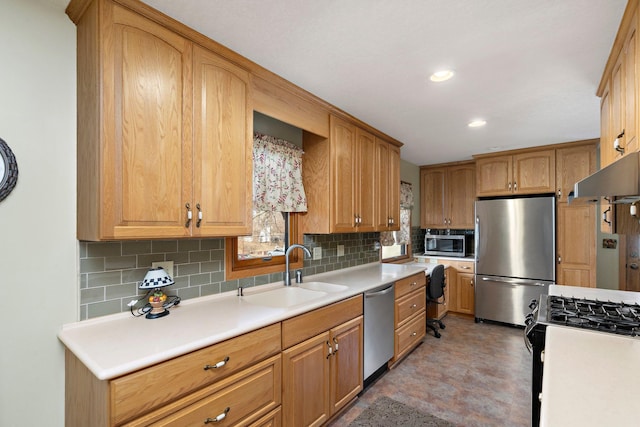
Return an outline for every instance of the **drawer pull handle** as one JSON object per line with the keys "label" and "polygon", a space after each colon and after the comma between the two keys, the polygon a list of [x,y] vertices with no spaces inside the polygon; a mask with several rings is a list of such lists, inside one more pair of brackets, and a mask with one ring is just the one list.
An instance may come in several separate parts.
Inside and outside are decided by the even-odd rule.
{"label": "drawer pull handle", "polygon": [[230,407],[228,407],[224,410],[225,411],[214,418],[206,418],[204,422],[204,424],[215,423],[217,423],[225,419],[227,415],[230,410]]}
{"label": "drawer pull handle", "polygon": [[469,269],[472,267],[466,266],[461,266],[462,269]]}
{"label": "drawer pull handle", "polygon": [[413,304],[409,307],[412,309],[416,308],[417,306],[417,304]]}
{"label": "drawer pull handle", "polygon": [[411,335],[412,337],[417,335],[417,332],[413,332]]}
{"label": "drawer pull handle", "polygon": [[416,282],[412,282],[410,286],[412,287],[416,285],[418,283]]}
{"label": "drawer pull handle", "polygon": [[225,366],[230,359],[229,356],[227,356],[221,361],[213,365],[208,365],[210,364],[205,365],[204,370],[215,369],[221,368],[221,367]]}

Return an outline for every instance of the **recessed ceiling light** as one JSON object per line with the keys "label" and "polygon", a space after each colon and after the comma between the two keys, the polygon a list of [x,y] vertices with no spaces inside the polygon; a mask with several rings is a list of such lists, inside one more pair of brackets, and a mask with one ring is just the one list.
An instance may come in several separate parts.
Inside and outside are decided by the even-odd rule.
{"label": "recessed ceiling light", "polygon": [[468,122],[468,126],[473,128],[477,127],[481,127],[485,125],[486,125],[486,121],[481,119],[476,119],[478,120],[474,120],[469,123]]}
{"label": "recessed ceiling light", "polygon": [[454,73],[452,70],[443,70],[434,73],[430,76],[430,80],[434,82],[442,82],[448,80],[453,77]]}

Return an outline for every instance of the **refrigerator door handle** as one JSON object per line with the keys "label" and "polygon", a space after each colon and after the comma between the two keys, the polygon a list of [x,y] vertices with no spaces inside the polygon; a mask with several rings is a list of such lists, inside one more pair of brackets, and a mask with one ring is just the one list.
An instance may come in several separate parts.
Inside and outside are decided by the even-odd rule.
{"label": "refrigerator door handle", "polygon": [[534,282],[521,282],[515,281],[512,279],[506,279],[495,277],[482,277],[482,280],[485,281],[498,282],[505,283],[513,285],[538,286],[543,287],[547,284],[544,283]]}

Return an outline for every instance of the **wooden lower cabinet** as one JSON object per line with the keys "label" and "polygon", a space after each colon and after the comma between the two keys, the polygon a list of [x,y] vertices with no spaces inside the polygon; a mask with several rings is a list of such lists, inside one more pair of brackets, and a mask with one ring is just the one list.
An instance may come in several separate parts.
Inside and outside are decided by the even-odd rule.
{"label": "wooden lower cabinet", "polygon": [[[200,425],[206,418],[215,418],[224,413],[226,421],[219,425],[241,424],[248,425],[278,407],[281,401],[281,328],[279,323],[257,330],[112,380],[99,380],[67,349],[65,360],[65,401],[65,425],[81,427],[171,425],[177,426]],[[221,364],[217,369],[207,369],[207,365]]]}
{"label": "wooden lower cabinet", "polygon": [[456,312],[469,314],[474,315],[474,291],[475,293],[474,284],[474,274],[470,273],[458,273],[456,283]]}
{"label": "wooden lower cabinet", "polygon": [[429,318],[434,318],[441,319],[448,311],[474,315],[475,295],[475,289],[474,276],[475,266],[473,261],[455,261],[447,259],[438,259],[438,263],[447,266],[445,273],[446,282],[445,293],[445,304],[438,304],[440,305],[430,304],[427,308],[427,313]]}
{"label": "wooden lower cabinet", "polygon": [[395,307],[394,312],[395,326],[394,349],[394,356],[389,363],[390,367],[405,356],[422,341],[426,333],[426,278],[425,273],[421,272],[395,282]]}
{"label": "wooden lower cabinet", "polygon": [[[345,405],[356,397],[363,387],[363,316],[362,295],[283,321],[283,340],[285,349],[282,353],[283,365],[283,385],[282,390],[283,426],[319,426],[324,424]],[[287,343],[294,343],[289,348]]]}

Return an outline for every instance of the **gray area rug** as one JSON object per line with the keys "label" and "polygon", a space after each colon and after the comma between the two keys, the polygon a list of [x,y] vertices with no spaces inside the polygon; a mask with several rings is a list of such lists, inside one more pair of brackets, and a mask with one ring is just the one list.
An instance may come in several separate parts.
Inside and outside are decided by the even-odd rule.
{"label": "gray area rug", "polygon": [[354,421],[349,424],[349,427],[380,427],[395,426],[410,427],[417,426],[440,427],[455,427],[456,425],[450,422],[443,420],[432,415],[423,413],[411,407],[387,397],[381,397],[377,399],[358,416]]}

